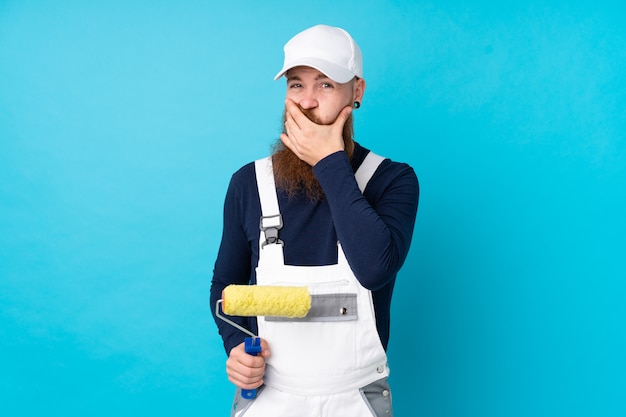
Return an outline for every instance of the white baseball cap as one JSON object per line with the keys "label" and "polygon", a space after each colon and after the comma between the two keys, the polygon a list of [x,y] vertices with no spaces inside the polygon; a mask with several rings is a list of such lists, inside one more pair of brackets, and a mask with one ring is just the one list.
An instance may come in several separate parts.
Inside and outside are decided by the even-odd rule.
{"label": "white baseball cap", "polygon": [[284,47],[284,65],[274,79],[278,79],[290,69],[299,66],[308,66],[318,70],[334,81],[340,83],[345,83],[356,77],[363,78],[361,51],[356,43],[346,31],[340,28],[323,25],[317,25],[299,33],[289,40]]}

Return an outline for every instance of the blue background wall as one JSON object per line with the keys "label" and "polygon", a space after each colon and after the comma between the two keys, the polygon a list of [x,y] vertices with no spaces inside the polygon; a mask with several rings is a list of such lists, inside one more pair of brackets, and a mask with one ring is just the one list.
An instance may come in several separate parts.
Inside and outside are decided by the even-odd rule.
{"label": "blue background wall", "polygon": [[318,22],[349,29],[363,49],[368,90],[356,120],[357,140],[379,153],[412,164],[420,178],[422,193],[413,247],[396,286],[390,358],[397,416],[626,416],[625,256],[626,214],[626,13],[622,2],[471,2],[381,1],[292,3],[183,1],[107,2],[0,0],[0,416],[166,415],[227,416],[233,391],[224,374],[225,355],[210,315],[209,284],[220,235],[223,196],[230,176],[241,164],[265,155],[278,133],[285,85],[272,79],[282,63],[282,45],[291,35]]}

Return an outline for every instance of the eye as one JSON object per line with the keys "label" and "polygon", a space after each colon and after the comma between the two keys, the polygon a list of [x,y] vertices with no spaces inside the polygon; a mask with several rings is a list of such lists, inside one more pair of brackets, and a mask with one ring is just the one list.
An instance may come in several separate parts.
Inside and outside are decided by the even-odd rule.
{"label": "eye", "polygon": [[334,88],[334,85],[330,83],[325,82],[321,84],[322,88],[326,89],[327,88]]}
{"label": "eye", "polygon": [[291,89],[296,88],[300,88],[303,86],[299,83],[293,83],[289,85],[290,90]]}

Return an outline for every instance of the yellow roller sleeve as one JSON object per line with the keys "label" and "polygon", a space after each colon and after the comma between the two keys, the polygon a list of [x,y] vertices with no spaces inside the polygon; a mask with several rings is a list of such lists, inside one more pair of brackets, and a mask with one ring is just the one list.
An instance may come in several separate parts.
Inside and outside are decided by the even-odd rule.
{"label": "yellow roller sleeve", "polygon": [[310,309],[311,305],[311,299],[307,287],[266,286],[248,285],[229,285],[223,291],[222,298],[223,302],[222,307],[224,313],[233,316],[271,316],[293,318],[301,318],[306,316]]}

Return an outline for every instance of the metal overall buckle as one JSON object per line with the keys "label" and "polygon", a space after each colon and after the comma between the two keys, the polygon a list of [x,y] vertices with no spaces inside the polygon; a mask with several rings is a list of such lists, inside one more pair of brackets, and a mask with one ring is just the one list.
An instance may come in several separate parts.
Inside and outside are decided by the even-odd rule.
{"label": "metal overall buckle", "polygon": [[283,227],[282,214],[276,214],[278,215],[265,216],[261,216],[260,223],[260,230],[264,232],[265,236],[265,242],[263,242],[261,246],[262,248],[269,244],[278,244],[283,245],[283,241],[278,238],[278,231]]}

